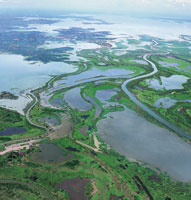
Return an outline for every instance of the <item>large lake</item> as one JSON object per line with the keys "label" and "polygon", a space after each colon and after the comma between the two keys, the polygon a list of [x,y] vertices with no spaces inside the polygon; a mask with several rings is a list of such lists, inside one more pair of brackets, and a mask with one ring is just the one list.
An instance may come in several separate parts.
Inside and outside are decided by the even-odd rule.
{"label": "large lake", "polygon": [[104,119],[98,122],[98,132],[101,138],[113,148],[128,158],[131,158],[148,163],[153,167],[157,167],[166,172],[172,177],[177,180],[185,182],[191,182],[191,146],[182,140],[175,134],[163,128],[161,128],[149,122],[140,116],[135,112],[131,110],[127,109],[125,111],[112,113],[107,114],[107,119]]}
{"label": "large lake", "polygon": [[60,74],[73,72],[76,71],[76,67],[65,63],[57,62],[52,62],[45,64],[40,62],[32,63],[25,60],[23,56],[18,55],[4,54],[0,54],[0,91],[14,91],[10,89],[17,88],[20,90],[25,90],[31,88],[36,88],[43,85],[46,82],[50,79],[50,75],[56,75]]}

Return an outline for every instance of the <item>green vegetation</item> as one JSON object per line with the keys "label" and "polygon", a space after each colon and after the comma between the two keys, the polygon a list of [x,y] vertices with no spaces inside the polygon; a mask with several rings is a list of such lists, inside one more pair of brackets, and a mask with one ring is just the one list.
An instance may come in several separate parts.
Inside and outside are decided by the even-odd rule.
{"label": "green vegetation", "polygon": [[[148,87],[148,85],[145,80],[140,81],[136,81],[130,85],[131,90],[141,102],[145,103],[149,107],[176,126],[183,130],[188,134],[190,134],[191,130],[190,116],[188,111],[191,107],[189,102],[184,102],[191,99],[190,87],[191,85],[190,80],[184,85],[184,89],[174,90],[168,90],[164,89],[160,90],[156,90]],[[162,76],[169,77],[173,75],[179,75],[190,76],[191,72],[188,61],[172,57],[152,56],[152,60],[156,63],[159,70],[158,74],[154,78],[158,80],[160,84],[161,82],[160,77]],[[168,108],[158,107],[154,106],[155,102],[162,98],[169,98],[178,102]],[[169,62],[169,66],[164,67],[158,64],[161,60],[162,61],[168,64]],[[171,64],[174,65],[175,66],[171,66]],[[139,86],[137,87],[134,86]]]}
{"label": "green vegetation", "polygon": [[56,119],[60,124],[61,122],[61,117],[60,113],[64,113],[65,110],[59,110],[55,109],[47,108],[42,107],[40,104],[37,104],[33,109],[30,114],[31,120],[37,124],[41,125],[46,126],[48,127],[48,123],[46,122],[45,118],[50,118],[52,117]]}
{"label": "green vegetation", "polygon": [[[145,73],[147,72],[145,71],[151,69],[146,65],[141,65],[136,63],[132,63],[131,60],[135,60],[139,58],[137,57],[144,54],[141,52],[135,54],[131,53],[127,53],[123,55],[119,56],[115,56],[116,50],[109,52],[105,50],[100,50],[99,54],[96,50],[83,50],[81,51],[80,51],[79,55],[87,59],[89,61],[85,63],[88,65],[88,70],[92,69],[94,67],[98,68],[102,70],[115,69],[121,69],[123,68],[131,71],[134,72],[134,76]],[[104,66],[100,65],[100,63],[104,63],[105,64]],[[116,62],[116,58],[118,59]]]}
{"label": "green vegetation", "polygon": [[[106,47],[99,50],[83,50],[77,53],[88,61],[86,63],[87,69],[83,60],[76,62],[67,61],[79,67],[78,72],[53,77],[46,85],[34,91],[39,100],[30,113],[30,119],[34,124],[47,127],[50,131],[45,139],[43,134],[47,131],[30,125],[26,118],[16,112],[0,108],[0,131],[4,131],[7,128],[22,128],[27,131],[23,133],[3,136],[0,137],[0,143],[12,142],[16,142],[15,139],[35,137],[40,135],[44,140],[40,143],[53,144],[60,148],[63,153],[61,161],[55,162],[47,156],[45,163],[40,157],[40,155],[55,153],[46,150],[43,153],[39,146],[32,146],[29,150],[24,149],[17,152],[10,152],[0,157],[0,194],[2,199],[60,199],[67,200],[74,196],[95,200],[128,199],[157,199],[161,200],[168,199],[185,200],[190,199],[191,193],[191,184],[173,181],[168,175],[156,169],[155,171],[138,162],[131,162],[108,147],[103,141],[98,152],[91,150],[96,148],[96,143],[93,137],[93,133],[97,132],[97,122],[105,117],[107,113],[122,111],[126,108],[136,111],[139,115],[156,124],[165,127],[129,99],[127,95],[121,90],[121,85],[126,77],[115,79],[106,78],[103,82],[94,82],[77,85],[82,87],[81,92],[81,98],[92,105],[92,109],[85,111],[80,111],[77,109],[72,109],[64,100],[64,93],[68,90],[74,87],[62,89],[52,93],[49,103],[53,104],[57,99],[61,99],[60,104],[60,109],[54,109],[41,106],[39,93],[43,91],[49,92],[47,87],[52,87],[57,80],[69,76],[79,74],[85,70],[90,70],[95,67],[101,70],[116,69],[126,69],[132,71],[132,76],[136,76],[149,73],[151,69],[150,65],[139,64],[131,61],[140,59],[151,47],[146,46],[141,50],[129,51],[116,57],[116,52],[128,48],[122,42],[118,42],[115,47],[109,51]],[[187,82],[182,90],[156,90],[149,88],[146,81],[143,79],[137,81],[131,82],[128,86],[135,96],[147,106],[172,123],[189,133],[191,132],[191,125],[190,121],[191,113],[191,106],[189,102],[183,102],[191,98],[190,89],[191,81]],[[157,65],[159,72],[154,77],[161,83],[161,76],[168,77],[175,74],[190,76],[191,72],[189,61],[182,55],[187,53],[187,43],[174,41],[171,43],[176,49],[170,48],[171,55],[163,55],[151,56],[152,61]],[[45,49],[41,52],[27,58],[29,60],[40,60],[46,63],[50,61],[62,61],[67,60],[68,56],[66,52],[62,54],[62,58],[58,55],[63,51],[71,51],[71,48],[59,49]],[[61,125],[63,118],[63,114],[68,114],[73,122],[72,133],[65,137],[61,135],[61,139],[52,139],[51,134],[55,134],[54,130],[56,126],[55,122],[51,124],[49,120],[52,119],[57,120]],[[140,40],[128,39],[128,43],[134,45],[138,45],[143,41],[153,42],[154,39],[161,43],[160,47],[156,47],[151,50],[154,52],[166,52],[166,48],[168,43],[159,39],[144,35]],[[154,106],[155,102],[160,98],[166,97],[173,99],[177,101],[172,107],[168,108],[158,107]],[[104,103],[96,96],[97,91],[104,91],[107,90],[115,90],[116,93]],[[87,32],[89,38],[97,40],[97,36],[92,33]],[[161,61],[170,63],[170,66],[165,67],[158,63]],[[40,50],[35,47],[41,44],[33,44],[32,53]],[[3,143],[0,147],[0,152],[5,150]],[[34,155],[39,156],[38,163],[33,157]],[[25,51],[18,47],[18,53]],[[81,29],[75,31],[80,35]],[[172,63],[178,63],[173,67]],[[58,153],[52,156],[58,157]],[[64,31],[59,33],[64,35]],[[11,51],[15,52],[16,48]]]}
{"label": "green vegetation", "polygon": [[43,130],[29,124],[25,117],[20,114],[16,112],[12,111],[2,108],[0,108],[0,131],[2,131],[6,129],[7,127],[12,128],[16,127],[21,128],[22,128],[27,131],[23,132],[25,133],[15,134],[13,134],[8,137],[2,136],[0,137],[0,141],[6,142],[12,139],[16,139],[25,137],[38,136],[42,134],[43,132]]}
{"label": "green vegetation", "polygon": [[40,199],[44,200],[48,199],[47,197],[42,194],[41,193],[40,191],[36,191],[36,190],[30,187],[26,184],[21,184],[13,181],[13,182],[5,180],[0,180],[0,194],[2,199],[17,199],[24,200],[28,199],[29,200]]}
{"label": "green vegetation", "polygon": [[[187,60],[181,58],[170,56],[169,57],[163,56],[151,56],[151,59],[156,63],[158,68],[161,74],[162,73],[168,73],[170,75],[174,74],[178,74],[188,76],[190,77],[191,75],[191,68],[189,68],[190,64]],[[162,61],[162,62],[166,62],[167,66],[167,67],[162,66],[162,65],[158,63]]]}
{"label": "green vegetation", "polygon": [[139,40],[133,39],[128,39],[128,44],[132,44],[139,45],[141,42]]}
{"label": "green vegetation", "polygon": [[[1,167],[0,176],[0,183],[1,191],[7,191],[12,189],[12,192],[3,195],[9,195],[8,198],[14,198],[16,194],[19,197],[23,189],[25,191],[22,195],[29,195],[31,199],[39,198],[39,195],[45,195],[44,200],[48,196],[54,199],[67,199],[71,194],[70,192],[59,190],[55,191],[59,184],[64,183],[63,180],[74,180],[75,178],[88,179],[90,184],[87,185],[85,191],[83,191],[86,196],[92,199],[103,199],[108,200],[113,196],[120,197],[121,195],[125,199],[133,198],[134,199],[149,199],[150,194],[155,199],[164,199],[168,197],[172,199],[189,199],[191,192],[191,187],[189,184],[185,184],[174,182],[168,178],[165,174],[159,174],[136,163],[130,162],[112,150],[102,149],[103,153],[93,153],[88,149],[77,144],[71,139],[66,137],[62,139],[52,141],[51,143],[57,145],[65,152],[73,155],[73,156],[62,162],[54,164],[55,163],[46,163],[48,164],[31,162],[30,157],[34,152],[38,150],[37,147],[22,151],[22,154],[16,153],[9,153],[0,157],[0,163]],[[95,183],[96,191],[94,195],[91,195],[94,189],[92,184],[93,180]],[[9,183],[4,184],[2,180],[9,180]],[[33,185],[39,188],[38,192],[34,189]],[[18,184],[14,183],[18,180]],[[40,199],[44,199],[41,196]]]}
{"label": "green vegetation", "polygon": [[5,149],[4,145],[0,145],[0,151],[4,151]]}

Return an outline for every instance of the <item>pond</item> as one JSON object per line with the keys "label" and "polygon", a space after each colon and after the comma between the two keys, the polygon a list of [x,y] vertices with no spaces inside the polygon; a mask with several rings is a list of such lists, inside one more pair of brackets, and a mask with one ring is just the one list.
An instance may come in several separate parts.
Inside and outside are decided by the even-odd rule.
{"label": "pond", "polygon": [[117,56],[121,56],[126,54],[128,52],[124,50],[118,50],[116,51],[115,52],[116,57]]}
{"label": "pond", "polygon": [[99,98],[97,99],[103,103],[106,103],[106,101],[110,100],[113,96],[117,94],[117,92],[121,91],[117,88],[113,89],[103,90],[97,90],[96,93],[96,98]]}
{"label": "pond", "polygon": [[147,79],[146,81],[149,86],[149,88],[152,88],[158,90],[166,89],[167,90],[184,89],[183,85],[182,84],[186,83],[189,78],[185,76],[181,75],[173,75],[169,77],[162,77],[162,76],[160,77],[161,81],[162,84],[160,84],[159,80],[155,79]]}
{"label": "pond", "polygon": [[162,108],[169,108],[173,106],[177,103],[177,100],[172,99],[168,97],[164,97],[166,98],[161,98],[157,100],[154,104],[155,107]]}
{"label": "pond", "polygon": [[128,158],[132,158],[147,163],[153,167],[157,167],[166,172],[172,177],[177,180],[185,182],[191,182],[191,146],[185,142],[176,135],[168,130],[157,126],[149,122],[145,119],[141,117],[135,112],[131,110],[127,109],[125,111],[112,113],[107,114],[107,118],[102,120],[98,122],[98,132],[103,140],[120,153],[124,155]]}
{"label": "pond", "polygon": [[72,155],[71,154],[67,154],[67,156],[65,152],[64,152],[57,146],[53,144],[49,144],[43,143],[44,144],[40,144],[39,149],[40,147],[40,151],[32,154],[30,159],[35,162],[46,163],[56,163],[64,161],[72,157]]}
{"label": "pond", "polygon": [[109,61],[109,57],[107,56],[105,56],[104,59],[105,61]]}
{"label": "pond", "polygon": [[164,97],[166,98],[159,98],[154,104],[155,107],[162,108],[170,108],[176,104],[178,102],[191,102],[191,100],[178,100],[172,99],[168,97]]}
{"label": "pond", "polygon": [[10,135],[25,133],[26,131],[26,129],[18,127],[7,127],[9,128],[4,129],[6,130],[0,131],[0,136],[12,136]]}
{"label": "pond", "polygon": [[67,103],[73,108],[75,108],[81,111],[86,111],[91,109],[92,108],[91,104],[87,102],[82,98],[80,93],[81,91],[81,87],[77,87],[67,91],[64,95],[64,98]]}

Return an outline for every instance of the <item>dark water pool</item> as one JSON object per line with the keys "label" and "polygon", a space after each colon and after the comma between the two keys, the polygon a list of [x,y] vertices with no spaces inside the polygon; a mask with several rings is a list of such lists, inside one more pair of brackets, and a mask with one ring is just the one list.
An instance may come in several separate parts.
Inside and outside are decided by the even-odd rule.
{"label": "dark water pool", "polygon": [[64,161],[72,157],[74,155],[70,154],[67,154],[63,151],[57,146],[53,144],[49,144],[43,143],[42,145],[41,143],[39,148],[40,148],[39,152],[32,153],[31,160],[35,162],[48,163],[56,163]]}
{"label": "dark water pool", "polygon": [[26,131],[26,129],[18,127],[7,127],[9,128],[4,129],[6,130],[0,131],[0,136],[10,136],[11,135],[25,133]]}

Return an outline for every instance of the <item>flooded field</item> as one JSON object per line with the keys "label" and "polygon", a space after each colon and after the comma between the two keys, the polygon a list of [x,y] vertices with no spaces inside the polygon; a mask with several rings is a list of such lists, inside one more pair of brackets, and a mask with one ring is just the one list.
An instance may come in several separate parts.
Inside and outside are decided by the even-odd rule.
{"label": "flooded field", "polygon": [[57,139],[62,138],[67,136],[71,136],[72,135],[73,127],[73,122],[71,121],[71,117],[69,115],[63,114],[62,117],[62,124],[60,126],[56,127],[56,128],[55,132],[53,132],[48,136],[52,139]]}
{"label": "flooded field", "polygon": [[[191,146],[182,140],[177,136],[173,133],[163,128],[161,128],[149,122],[145,119],[139,116],[133,111],[127,109],[126,111],[107,114],[107,119],[104,119],[98,122],[98,132],[101,138],[113,148],[119,152],[127,157],[142,161],[148,163],[152,166],[157,167],[165,171],[172,177],[177,180],[184,181],[191,181]],[[139,126],[136,125],[139,124]]]}
{"label": "flooded field", "polygon": [[67,154],[67,155],[57,146],[53,144],[48,144],[44,143],[39,146],[40,149],[39,152],[37,152],[33,153],[30,159],[35,162],[46,163],[55,163],[64,161],[70,158],[73,155]]}
{"label": "flooded field", "polygon": [[39,122],[45,122],[54,126],[58,126],[60,124],[59,120],[55,117],[50,116],[46,116],[43,118],[39,119]]}

